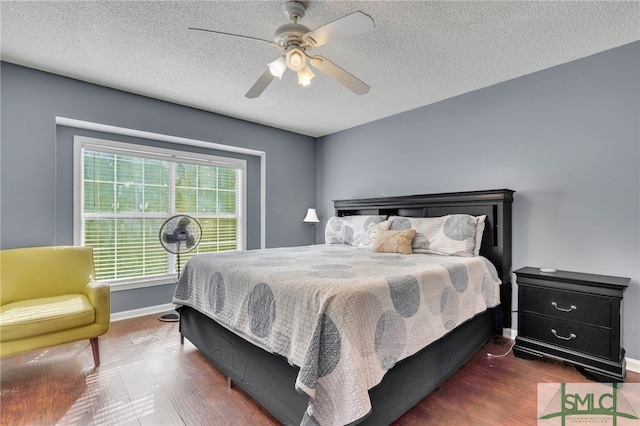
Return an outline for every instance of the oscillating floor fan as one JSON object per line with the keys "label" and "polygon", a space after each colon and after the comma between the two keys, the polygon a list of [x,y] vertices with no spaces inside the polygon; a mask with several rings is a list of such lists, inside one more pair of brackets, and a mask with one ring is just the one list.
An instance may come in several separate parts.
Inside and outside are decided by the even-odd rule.
{"label": "oscillating floor fan", "polygon": [[[159,230],[159,241],[163,248],[168,252],[176,255],[176,278],[180,273],[180,255],[191,251],[196,248],[201,239],[201,227],[197,220],[190,216],[186,215],[175,215],[164,221]],[[175,310],[164,314],[157,319],[167,322],[174,322],[179,320],[179,313]]]}

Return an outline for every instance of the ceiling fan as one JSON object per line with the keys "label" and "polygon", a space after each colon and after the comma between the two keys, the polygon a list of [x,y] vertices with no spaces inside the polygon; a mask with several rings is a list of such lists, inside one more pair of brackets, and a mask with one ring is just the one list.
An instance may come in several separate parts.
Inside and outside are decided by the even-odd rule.
{"label": "ceiling fan", "polygon": [[321,46],[333,40],[358,34],[374,29],[374,20],[363,12],[357,11],[312,30],[297,22],[305,16],[307,2],[297,1],[287,1],[285,5],[285,14],[291,22],[280,26],[275,32],[275,40],[273,41],[242,35],[199,28],[188,28],[188,29],[244,38],[266,43],[282,50],[282,55],[272,62],[268,64],[267,69],[245,95],[249,99],[257,98],[277,76],[280,80],[287,69],[297,73],[298,83],[304,86],[308,85],[315,76],[308,64],[332,78],[356,94],[361,95],[368,93],[370,87],[356,77],[322,56],[310,56],[307,52],[318,46]]}

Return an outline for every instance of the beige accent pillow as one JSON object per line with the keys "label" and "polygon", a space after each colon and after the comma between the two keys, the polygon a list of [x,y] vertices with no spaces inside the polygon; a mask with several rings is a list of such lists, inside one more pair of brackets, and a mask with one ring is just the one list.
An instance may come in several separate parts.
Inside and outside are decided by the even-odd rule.
{"label": "beige accent pillow", "polygon": [[406,230],[397,230],[379,231],[372,245],[372,251],[376,252],[412,254],[412,248],[411,243],[416,233],[416,229],[408,229]]}

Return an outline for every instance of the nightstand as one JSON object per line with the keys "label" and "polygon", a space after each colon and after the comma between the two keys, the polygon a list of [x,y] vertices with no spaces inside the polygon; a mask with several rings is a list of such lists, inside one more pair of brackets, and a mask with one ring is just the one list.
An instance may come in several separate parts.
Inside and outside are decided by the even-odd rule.
{"label": "nightstand", "polygon": [[518,334],[513,350],[516,357],[534,359],[546,356],[569,362],[590,379],[607,382],[624,380],[626,373],[625,350],[621,347],[622,325],[621,321],[623,293],[629,284],[629,278],[588,274],[558,270],[554,273],[541,272],[539,268],[526,267],[515,271],[518,287]]}

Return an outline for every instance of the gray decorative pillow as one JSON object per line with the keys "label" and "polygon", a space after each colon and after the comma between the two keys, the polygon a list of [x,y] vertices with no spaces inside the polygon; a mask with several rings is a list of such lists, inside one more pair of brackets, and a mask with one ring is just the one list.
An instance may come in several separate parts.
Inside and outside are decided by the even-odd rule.
{"label": "gray decorative pillow", "polygon": [[342,244],[342,236],[343,218],[334,216],[329,219],[325,227],[325,244]]}
{"label": "gray decorative pillow", "polygon": [[379,223],[385,220],[387,216],[379,215],[355,215],[353,216],[347,216],[343,217],[343,224],[341,234],[343,244],[349,244],[358,247],[369,228],[369,225],[373,223]]}
{"label": "gray decorative pillow", "polygon": [[440,217],[418,218],[394,216],[390,218],[392,222],[390,230],[417,229],[412,242],[412,253],[420,253],[446,255],[470,257],[475,255],[478,218],[474,216],[463,214],[455,214]]}
{"label": "gray decorative pillow", "polygon": [[391,220],[387,220],[377,223],[370,223],[368,228],[360,242],[358,247],[362,249],[372,249],[372,245],[375,239],[377,234],[383,231],[389,230],[391,224]]}

